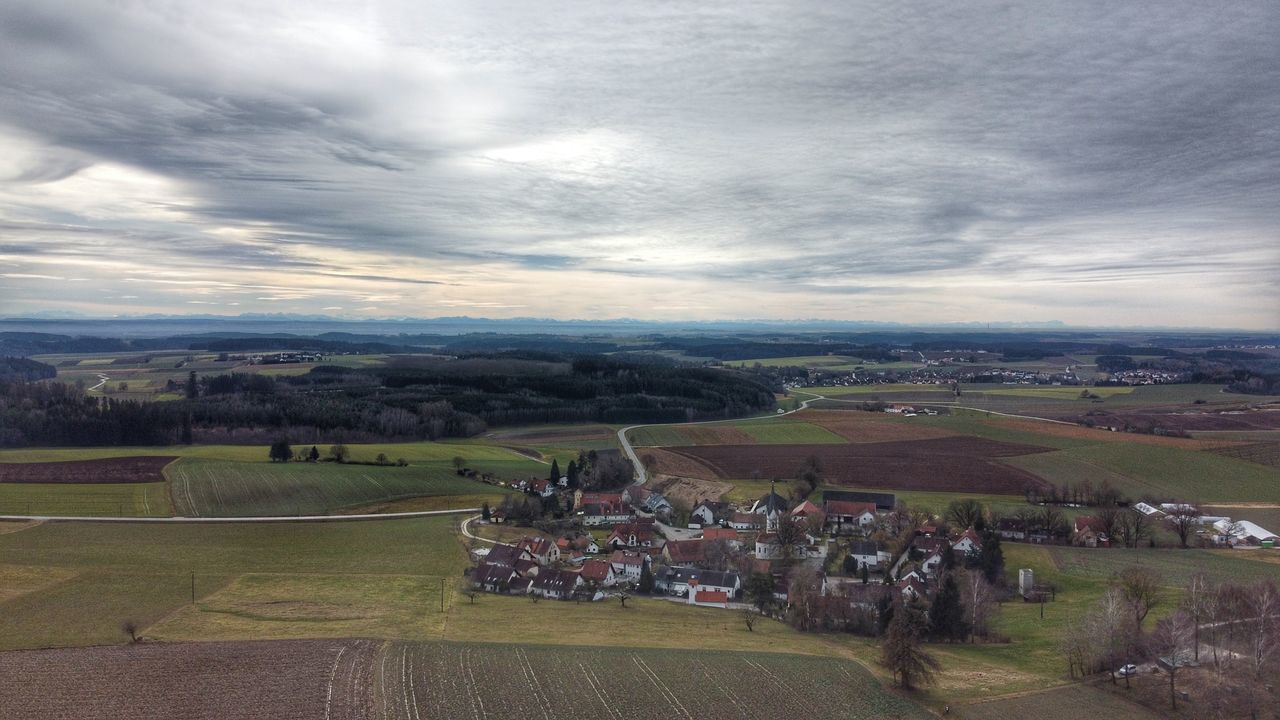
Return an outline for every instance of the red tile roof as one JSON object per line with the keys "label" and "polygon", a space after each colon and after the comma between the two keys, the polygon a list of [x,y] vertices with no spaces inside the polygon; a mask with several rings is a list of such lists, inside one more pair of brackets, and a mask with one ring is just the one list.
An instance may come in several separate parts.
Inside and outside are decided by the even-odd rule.
{"label": "red tile roof", "polygon": [[718,591],[698,590],[695,596],[695,602],[714,603],[727,603],[728,599],[728,594],[723,591]]}
{"label": "red tile roof", "polygon": [[580,573],[584,580],[592,580],[598,582],[603,582],[607,580],[611,572],[611,563],[603,560],[592,559],[585,562]]}
{"label": "red tile roof", "polygon": [[731,528],[707,528],[703,530],[703,539],[710,540],[724,539],[729,540],[735,540],[739,537],[737,531]]}
{"label": "red tile roof", "polygon": [[844,501],[830,500],[825,503],[826,512],[830,514],[854,516],[859,516],[867,512],[875,514],[876,510],[875,503]]}

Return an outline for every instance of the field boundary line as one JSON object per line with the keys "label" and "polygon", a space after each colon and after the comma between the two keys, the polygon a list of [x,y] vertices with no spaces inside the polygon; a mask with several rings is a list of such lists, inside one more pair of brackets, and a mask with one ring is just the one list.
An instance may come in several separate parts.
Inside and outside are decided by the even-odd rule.
{"label": "field boundary line", "polygon": [[276,516],[186,517],[181,516],[165,517],[64,516],[0,515],[0,521],[77,522],[143,523],[265,523],[372,521],[402,519],[472,513],[480,512],[480,508],[460,508],[455,509],[376,514],[289,516]]}

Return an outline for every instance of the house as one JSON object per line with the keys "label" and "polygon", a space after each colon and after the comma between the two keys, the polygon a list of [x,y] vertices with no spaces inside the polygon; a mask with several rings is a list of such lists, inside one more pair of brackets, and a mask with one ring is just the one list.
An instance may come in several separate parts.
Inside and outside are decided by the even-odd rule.
{"label": "house", "polygon": [[505,565],[489,564],[484,564],[471,569],[471,579],[474,587],[483,591],[499,593],[507,591],[512,581],[517,579],[518,575],[513,567]]}
{"label": "house", "polygon": [[535,560],[523,558],[516,562],[513,569],[520,577],[531,577],[537,575],[542,566]]}
{"label": "house", "polygon": [[638,581],[642,573],[643,568],[649,561],[649,557],[646,553],[622,550],[617,550],[608,558],[617,579],[632,582]]}
{"label": "house", "polygon": [[550,480],[544,478],[529,481],[526,486],[527,491],[544,498],[549,498],[555,494],[556,487],[556,483]]}
{"label": "house", "polygon": [[871,541],[855,541],[850,544],[848,551],[848,555],[856,561],[859,568],[865,565],[870,571],[878,568],[881,562],[880,553],[875,542]]}
{"label": "house", "polygon": [[764,529],[765,525],[765,521],[763,517],[754,513],[746,512],[734,512],[730,517],[728,526],[736,531],[759,531]]}
{"label": "house", "polygon": [[621,508],[626,504],[622,492],[613,492],[587,491],[579,490],[575,492],[575,503],[574,507],[579,510],[588,505],[598,505],[605,506],[609,508]]}
{"label": "house", "polygon": [[670,501],[661,494],[639,485],[632,485],[622,492],[624,499],[634,507],[652,514],[662,514],[669,513],[672,509]]}
{"label": "house", "polygon": [[[762,533],[756,537],[755,556],[761,559],[779,559],[784,557],[784,549],[774,533]],[[806,533],[805,544],[791,548],[791,554],[793,558],[825,558],[827,554],[827,542]]]}
{"label": "house", "polygon": [[980,537],[973,528],[967,528],[951,546],[953,551],[959,553],[963,556],[966,556],[981,549],[982,542]]}
{"label": "house", "polygon": [[699,539],[679,541],[673,540],[667,542],[664,547],[662,553],[668,564],[673,565],[695,565],[705,560],[705,542]]}
{"label": "house", "polygon": [[561,554],[559,549],[554,542],[545,537],[537,536],[526,536],[516,545],[520,549],[525,550],[541,565],[547,565],[559,561]]}
{"label": "house", "polygon": [[838,500],[829,500],[824,503],[827,526],[836,532],[840,532],[846,528],[851,529],[866,528],[874,526],[877,522],[876,505],[870,502],[858,502]]}
{"label": "house", "polygon": [[655,543],[655,529],[653,521],[649,518],[615,525],[612,532],[605,542],[606,546],[616,549],[620,547],[634,548],[641,547],[652,547]]}
{"label": "house", "polygon": [[710,607],[727,608],[727,604],[729,600],[729,596],[726,592],[714,590],[696,589],[688,594],[688,600],[689,604],[706,607]]}
{"label": "house", "polygon": [[1104,530],[1102,522],[1097,517],[1087,516],[1078,516],[1075,520],[1072,532],[1071,541],[1072,545],[1092,548],[1099,547],[1110,547],[1110,542]]}
{"label": "house", "polygon": [[780,519],[789,509],[789,504],[786,499],[775,492],[773,483],[771,483],[771,489],[769,493],[763,496],[754,503],[750,511],[755,514],[764,516],[766,521],[766,531],[771,532],[776,530]]}
{"label": "house", "polygon": [[566,570],[546,569],[535,577],[530,586],[530,593],[548,599],[568,599],[572,597],[575,591],[582,583],[582,577],[576,572]]}
{"label": "house", "polygon": [[691,587],[698,587],[704,590],[721,591],[726,593],[731,597],[735,596],[741,588],[741,580],[737,573],[705,570],[697,568],[663,566],[654,574],[655,590],[677,596],[686,596]]}
{"label": "house", "polygon": [[737,531],[732,528],[712,527],[708,527],[703,530],[701,539],[709,541],[722,540],[726,542],[732,547],[737,548],[740,544]]}
{"label": "house", "polygon": [[817,506],[808,500],[805,500],[791,510],[790,514],[792,518],[801,521],[814,523],[813,527],[821,527],[825,524],[826,516],[825,512]]}
{"label": "house", "polygon": [[597,559],[593,559],[585,562],[581,569],[580,574],[584,582],[593,582],[598,587],[609,587],[615,585],[619,580],[613,569],[613,565],[609,561]]}
{"label": "house", "polygon": [[498,544],[491,548],[485,559],[485,564],[507,565],[514,568],[519,560],[534,560],[532,553],[526,548],[513,545]]}
{"label": "house", "polygon": [[1003,540],[1022,541],[1026,539],[1026,528],[1024,523],[1020,520],[1016,518],[998,518],[995,523],[995,533]]}
{"label": "house", "polygon": [[719,524],[732,513],[728,505],[724,503],[703,500],[696,504],[690,514],[689,523],[690,527],[705,527]]}
{"label": "house", "polygon": [[822,504],[825,509],[827,502],[838,501],[860,503],[874,503],[876,512],[892,512],[896,506],[896,496],[892,493],[886,493],[859,491],[847,491],[825,490],[822,495]]}
{"label": "house", "polygon": [[898,581],[897,586],[904,601],[916,601],[921,600],[927,597],[927,588],[924,583],[913,577]]}
{"label": "house", "polygon": [[583,505],[577,514],[585,526],[600,526],[626,522],[634,517],[633,513],[620,503],[616,505],[594,504]]}

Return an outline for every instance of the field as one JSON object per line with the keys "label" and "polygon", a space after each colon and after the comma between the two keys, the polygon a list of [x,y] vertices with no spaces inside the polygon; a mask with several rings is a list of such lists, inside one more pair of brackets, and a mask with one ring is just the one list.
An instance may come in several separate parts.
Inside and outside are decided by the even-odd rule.
{"label": "field", "polygon": [[1257,464],[1280,468],[1280,440],[1231,446],[1216,448],[1213,452],[1229,457]]}
{"label": "field", "polygon": [[1094,717],[1104,717],[1108,720],[1154,720],[1161,715],[1107,691],[1085,685],[1071,685],[1042,692],[1023,694],[1014,697],[975,703],[952,708],[956,716],[965,720],[1024,720],[1030,716],[1044,720],[1070,720],[1080,717],[1083,712]]}
{"label": "field", "polygon": [[[161,622],[181,635],[175,612],[183,609],[192,624],[213,625],[211,618],[236,620],[236,639],[279,636],[279,629],[311,614],[312,620],[291,627],[306,636],[333,636],[343,625],[313,619],[316,615],[332,612],[350,599],[370,627],[395,626],[396,636],[423,637],[426,629],[439,623],[442,580],[447,582],[446,608],[453,596],[452,585],[468,561],[455,535],[456,518],[441,517],[363,522],[237,524],[117,524],[64,522],[42,524],[0,534],[0,585],[20,589],[4,602],[0,620],[0,649],[115,643],[121,640],[120,622],[131,619],[144,629]],[[269,612],[253,612],[252,603],[261,603]],[[60,578],[51,584],[37,581],[44,577]],[[288,610],[294,619],[277,614]],[[196,604],[192,605],[193,575]]]}
{"label": "field", "polygon": [[628,437],[635,446],[724,445],[767,444],[812,444],[827,443],[838,444],[846,442],[842,437],[819,425],[780,418],[724,424],[664,425],[639,427],[629,432]]}
{"label": "field", "polygon": [[74,484],[22,484],[10,483],[0,484],[0,514],[13,515],[151,517],[171,516],[173,512],[167,483],[162,482],[146,483]]}
{"label": "field", "polygon": [[[509,491],[458,476],[448,462],[401,467],[322,463],[254,463],[198,459],[184,459],[170,467],[172,494],[177,514],[189,517],[322,514],[341,509],[413,497],[464,496],[483,494],[496,498]],[[531,461],[503,460],[479,463],[478,467],[509,477],[518,474],[543,474],[546,466]]]}
{"label": "field", "polygon": [[809,457],[817,458],[829,483],[857,487],[884,487],[936,491],[971,491],[989,494],[1021,494],[1026,487],[1041,484],[1036,476],[995,462],[991,459],[1049,451],[1043,447],[1005,443],[978,438],[943,437],[924,441],[829,445],[744,446],[705,446],[668,448],[671,452],[684,455],[711,468],[718,478],[729,479],[756,477],[794,477]]}
{"label": "field", "polygon": [[77,483],[81,484],[136,483],[163,482],[163,468],[177,458],[173,456],[140,456],[136,457],[119,457],[107,459],[33,463],[0,463],[0,483]]}
{"label": "field", "polygon": [[0,654],[0,671],[17,681],[0,685],[0,715],[28,718],[140,718],[145,717],[350,719],[376,717],[389,719],[554,717],[663,719],[670,718],[773,718],[802,705],[817,716],[870,720],[932,717],[917,706],[884,691],[874,677],[853,662],[787,655],[578,647],[330,640],[142,645]]}
{"label": "field", "polygon": [[372,713],[374,657],[381,650],[381,642],[355,641],[319,641],[168,644],[155,644],[0,653],[0,675],[8,679],[0,685],[0,716],[35,720],[65,718],[114,720],[136,718],[182,718],[186,720],[222,720],[232,718],[276,718],[362,720]]}

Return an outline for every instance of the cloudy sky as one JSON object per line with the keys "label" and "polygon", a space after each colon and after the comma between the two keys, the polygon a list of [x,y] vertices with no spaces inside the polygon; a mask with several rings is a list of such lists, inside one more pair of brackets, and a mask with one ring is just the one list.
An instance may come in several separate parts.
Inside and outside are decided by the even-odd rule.
{"label": "cloudy sky", "polygon": [[685,319],[812,318],[924,322],[1060,320],[1077,324],[1280,329],[1280,2],[915,3],[905,2],[384,2],[0,2],[0,316],[60,310],[87,314],[297,312],[357,317],[446,316]]}

